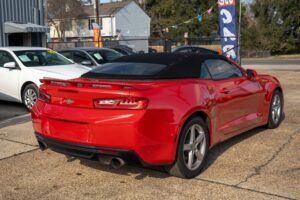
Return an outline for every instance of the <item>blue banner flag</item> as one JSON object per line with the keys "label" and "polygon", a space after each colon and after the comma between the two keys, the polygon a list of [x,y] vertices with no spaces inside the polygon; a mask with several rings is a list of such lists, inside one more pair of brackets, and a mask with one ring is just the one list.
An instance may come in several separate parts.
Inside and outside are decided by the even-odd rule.
{"label": "blue banner flag", "polygon": [[222,47],[222,51],[224,55],[236,61],[237,61],[238,37],[237,39],[236,13],[235,0],[220,0],[218,1],[219,7],[219,13],[220,29],[221,43]]}

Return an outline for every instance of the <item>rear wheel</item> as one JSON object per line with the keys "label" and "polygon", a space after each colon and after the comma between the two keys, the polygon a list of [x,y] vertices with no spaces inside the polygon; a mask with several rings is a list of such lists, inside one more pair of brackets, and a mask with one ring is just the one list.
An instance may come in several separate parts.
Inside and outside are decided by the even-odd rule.
{"label": "rear wheel", "polygon": [[282,93],[278,90],[276,90],[273,94],[272,99],[270,103],[270,106],[269,115],[267,127],[271,129],[277,128],[280,124],[282,120],[283,108],[282,110],[283,104],[283,100]]}
{"label": "rear wheel", "polygon": [[176,162],[171,166],[166,167],[167,171],[172,175],[182,178],[192,178],[200,174],[206,159],[208,150],[208,143],[209,143],[207,126],[204,122],[201,117],[195,117],[190,119],[183,128],[181,134],[179,143],[177,151]]}
{"label": "rear wheel", "polygon": [[26,108],[30,111],[32,110],[32,107],[36,102],[38,98],[38,89],[36,85],[34,84],[30,84],[28,85],[24,88],[24,89],[22,93],[22,99],[24,104]]}

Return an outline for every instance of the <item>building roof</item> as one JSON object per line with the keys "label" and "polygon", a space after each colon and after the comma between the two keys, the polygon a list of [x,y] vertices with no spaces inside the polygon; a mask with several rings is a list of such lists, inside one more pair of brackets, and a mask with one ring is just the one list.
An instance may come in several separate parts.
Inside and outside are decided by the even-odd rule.
{"label": "building roof", "polygon": [[6,22],[4,24],[4,32],[7,33],[20,33],[37,32],[46,32],[48,31],[48,27],[39,25],[38,24],[26,23],[7,22]]}
{"label": "building roof", "polygon": [[17,46],[11,46],[7,47],[0,47],[0,50],[4,50],[17,51],[24,51],[29,50],[27,51],[36,50],[48,50],[48,48],[40,47],[31,47],[27,46],[29,47]]}
{"label": "building roof", "polygon": [[[135,1],[131,0],[122,0],[124,1],[119,1],[115,2],[100,4],[99,7],[99,15],[102,16],[110,16],[117,12],[128,5],[130,3]],[[84,6],[84,12],[88,14],[90,16],[94,16],[95,14],[94,4],[89,6]]]}

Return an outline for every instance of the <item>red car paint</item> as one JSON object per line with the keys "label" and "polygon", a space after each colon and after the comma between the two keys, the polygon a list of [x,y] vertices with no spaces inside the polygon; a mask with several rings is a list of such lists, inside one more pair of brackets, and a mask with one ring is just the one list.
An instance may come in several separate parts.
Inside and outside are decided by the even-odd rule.
{"label": "red car paint", "polygon": [[[129,81],[99,80],[81,78],[67,81],[46,79],[40,89],[44,100],[39,99],[32,110],[32,118],[34,130],[45,137],[77,144],[105,147],[112,149],[133,150],[145,163],[153,165],[164,165],[173,163],[175,159],[179,135],[184,124],[193,114],[206,115],[209,126],[210,138],[210,148],[227,139],[258,126],[266,124],[268,120],[269,106],[273,91],[281,86],[277,79],[266,75],[259,75],[250,78],[245,75],[244,77],[218,81],[194,79],[177,80]],[[112,99],[129,98],[147,99],[147,105],[139,109],[129,109],[95,108],[95,100],[102,99]]]}

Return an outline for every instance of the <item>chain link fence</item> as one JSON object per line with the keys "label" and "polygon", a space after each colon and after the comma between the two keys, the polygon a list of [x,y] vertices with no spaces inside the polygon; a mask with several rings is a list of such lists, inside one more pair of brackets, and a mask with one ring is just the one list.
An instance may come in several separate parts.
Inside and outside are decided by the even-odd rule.
{"label": "chain link fence", "polygon": [[[155,52],[171,52],[174,48],[185,45],[197,46],[213,50],[221,53],[221,47],[220,43],[221,43],[220,39],[202,38],[185,38],[185,40],[171,40],[163,38],[156,38],[142,39],[138,39],[122,39],[118,40],[112,39],[103,39],[102,41],[103,47],[108,47],[106,48],[113,47],[123,45],[130,47],[134,52],[142,53]],[[90,40],[86,40],[82,41],[78,40],[79,41],[71,41],[63,42],[55,41],[47,43],[47,47],[56,50],[71,48],[80,47],[94,47],[95,41]],[[271,56],[271,51],[265,50],[242,50],[241,53],[242,58],[262,58]]]}
{"label": "chain link fence", "polygon": [[241,53],[241,57],[244,58],[263,58],[270,57],[271,55],[271,51],[269,50],[242,50]]}

